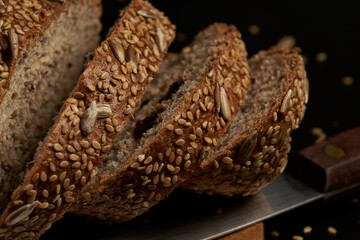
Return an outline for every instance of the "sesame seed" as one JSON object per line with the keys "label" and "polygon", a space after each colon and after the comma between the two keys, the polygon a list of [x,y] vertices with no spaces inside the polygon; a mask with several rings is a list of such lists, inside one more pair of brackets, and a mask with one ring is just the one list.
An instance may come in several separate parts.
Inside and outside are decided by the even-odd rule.
{"label": "sesame seed", "polygon": [[90,145],[91,144],[87,141],[85,140],[81,140],[83,141],[80,141],[80,145],[85,148],[89,147]]}
{"label": "sesame seed", "polygon": [[72,168],[76,168],[74,169],[79,168],[81,167],[81,163],[80,162],[76,162],[72,164]]}
{"label": "sesame seed", "polygon": [[58,176],[56,175],[51,175],[49,179],[50,182],[53,182],[57,180],[58,178]]}
{"label": "sesame seed", "polygon": [[63,149],[63,148],[60,144],[56,143],[55,143],[53,147],[55,151],[62,151]]}
{"label": "sesame seed", "polygon": [[177,128],[176,130],[175,128],[175,133],[178,135],[183,135],[183,130],[179,128]]}
{"label": "sesame seed", "polygon": [[79,156],[75,154],[70,154],[69,159],[73,161],[77,161],[79,158]]}
{"label": "sesame seed", "polygon": [[208,144],[212,144],[212,139],[208,137],[205,137],[204,139]]}
{"label": "sesame seed", "polygon": [[124,114],[128,115],[132,114],[133,110],[132,108],[127,108],[124,110]]}
{"label": "sesame seed", "polygon": [[75,173],[75,180],[79,180],[82,175],[82,174],[81,170],[77,170]]}
{"label": "sesame seed", "polygon": [[[195,150],[197,148],[197,144],[194,142],[190,142],[190,146],[194,148]],[[189,152],[190,152],[190,151],[189,150]]]}
{"label": "sesame seed", "polygon": [[68,152],[72,153],[76,152],[76,151],[73,146],[69,145],[66,147],[66,148]]}
{"label": "sesame seed", "polygon": [[174,130],[174,126],[172,124],[168,124],[165,126],[167,130],[172,131]]}
{"label": "sesame seed", "polygon": [[194,134],[189,134],[189,139],[193,141],[196,140],[196,135]]}
{"label": "sesame seed", "polygon": [[167,164],[167,169],[172,172],[176,170],[175,169],[171,164]]}
{"label": "sesame seed", "polygon": [[64,158],[64,154],[60,152],[56,152],[58,153],[55,153],[55,155],[59,160],[60,158],[60,160]]}
{"label": "sesame seed", "polygon": [[177,121],[180,125],[184,125],[186,122],[186,120],[181,118]]}
{"label": "sesame seed", "polygon": [[189,160],[187,160],[184,165],[185,168],[189,168],[191,164],[191,161]]}
{"label": "sesame seed", "polygon": [[47,179],[47,175],[43,170],[40,175],[40,179],[45,182]]}
{"label": "sesame seed", "polygon": [[200,138],[203,134],[203,132],[201,128],[199,127],[197,127],[196,130],[196,136],[197,134]]}
{"label": "sesame seed", "polygon": [[95,140],[93,141],[92,142],[92,146],[96,149],[98,150],[101,149],[101,146],[99,142]]}
{"label": "sesame seed", "polygon": [[185,143],[184,139],[179,138],[181,139],[176,140],[175,144],[179,146],[181,146],[185,144]]}
{"label": "sesame seed", "polygon": [[152,162],[153,159],[152,156],[149,156],[149,158],[148,156],[144,162],[145,165],[150,164],[148,163]]}
{"label": "sesame seed", "polygon": [[200,96],[199,93],[196,92],[193,96],[192,100],[193,100],[194,103],[196,103],[199,99]]}
{"label": "sesame seed", "polygon": [[65,179],[66,175],[66,171],[65,171],[61,173],[59,177],[60,182],[61,182]]}
{"label": "sesame seed", "polygon": [[170,162],[173,162],[175,159],[175,153],[173,152],[171,152],[169,159]]}
{"label": "sesame seed", "polygon": [[232,163],[233,161],[234,160],[229,157],[225,157],[222,159],[223,163],[228,164]]}

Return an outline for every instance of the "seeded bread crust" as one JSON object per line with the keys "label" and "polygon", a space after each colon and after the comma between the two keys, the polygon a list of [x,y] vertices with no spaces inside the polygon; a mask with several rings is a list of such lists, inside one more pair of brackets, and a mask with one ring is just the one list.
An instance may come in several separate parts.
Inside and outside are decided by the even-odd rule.
{"label": "seeded bread crust", "polygon": [[94,57],[80,77],[77,85],[61,109],[59,115],[44,142],[38,149],[33,162],[29,164],[23,183],[14,191],[11,202],[7,207],[0,219],[0,237],[11,238],[39,238],[41,234],[50,228],[51,224],[62,217],[64,213],[71,209],[76,198],[82,188],[96,171],[97,166],[106,156],[116,137],[121,131],[139,103],[147,85],[158,70],[169,45],[173,41],[175,34],[175,28],[163,14],[146,1],[140,0],[133,0],[126,10],[120,13],[121,18],[117,23],[109,37],[96,49]]}
{"label": "seeded bread crust", "polygon": [[[49,1],[43,0],[15,1],[10,0],[2,0],[0,3],[0,103],[1,103],[11,83],[10,82],[11,76],[16,70],[17,66],[29,47],[36,45],[50,25],[52,21],[56,18],[59,13],[68,9],[71,2],[82,1],[80,0]],[[100,5],[100,0],[91,0],[88,4]]]}
{"label": "seeded bread crust", "polygon": [[[298,127],[304,115],[308,98],[309,87],[302,57],[299,54],[299,48],[291,50],[275,46],[266,51],[261,51],[249,60],[249,64],[252,74],[255,71],[262,71],[260,63],[269,56],[278,56],[283,59],[283,63],[282,67],[286,75],[283,81],[281,90],[273,99],[269,99],[269,110],[263,115],[258,118],[250,129],[246,132],[232,132],[232,137],[230,141],[226,146],[222,146],[218,149],[201,163],[200,168],[195,171],[193,177],[180,186],[184,189],[190,189],[200,193],[215,194],[220,194],[230,196],[236,194],[240,194],[244,196],[255,194],[262,188],[272,182],[278,175],[282,173],[287,163],[287,155],[290,150],[291,132]],[[256,104],[256,99],[254,99],[254,104]],[[238,114],[243,114],[240,110]]]}
{"label": "seeded bread crust", "polygon": [[[191,176],[193,170],[199,165],[199,158],[205,157],[208,151],[217,144],[219,138],[223,133],[243,103],[243,99],[250,85],[250,79],[246,56],[245,46],[237,29],[233,26],[219,23],[212,25],[198,34],[192,46],[184,49],[181,54],[189,56],[183,58],[189,60],[196,57],[192,51],[198,47],[196,43],[197,38],[202,38],[210,33],[218,36],[216,45],[211,49],[206,50],[213,54],[203,62],[203,66],[199,69],[191,69],[199,74],[190,91],[174,109],[167,109],[171,115],[160,127],[153,136],[132,155],[123,167],[108,175],[103,174],[93,179],[95,183],[84,192],[75,210],[76,214],[89,216],[110,222],[123,222],[131,219],[143,213],[163,199],[177,186]],[[193,75],[184,74],[183,77],[185,81]],[[189,68],[194,68],[191,63]]]}

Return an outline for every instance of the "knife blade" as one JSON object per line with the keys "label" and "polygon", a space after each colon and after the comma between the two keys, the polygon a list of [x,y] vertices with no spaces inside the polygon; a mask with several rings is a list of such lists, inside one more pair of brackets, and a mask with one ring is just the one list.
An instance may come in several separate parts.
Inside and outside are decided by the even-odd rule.
{"label": "knife blade", "polygon": [[[282,174],[273,183],[260,191],[257,195],[243,198],[239,196],[230,197],[220,196],[210,196],[197,194],[178,190],[161,204],[155,207],[141,217],[126,223],[110,226],[99,224],[94,221],[85,221],[83,218],[69,215],[54,225],[49,232],[44,235],[44,239],[62,239],[66,236],[66,232],[71,232],[87,239],[94,239],[115,240],[119,239],[136,240],[148,239],[146,240],[165,239],[173,240],[188,239],[214,239],[219,237],[241,229],[274,216],[322,198],[323,194],[305,185],[287,174]],[[65,232],[61,229],[68,229]]]}

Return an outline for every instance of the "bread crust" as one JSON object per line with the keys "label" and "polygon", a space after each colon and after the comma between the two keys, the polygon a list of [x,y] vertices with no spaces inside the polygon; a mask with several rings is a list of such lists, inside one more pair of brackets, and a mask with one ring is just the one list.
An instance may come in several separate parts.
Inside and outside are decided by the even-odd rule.
{"label": "bread crust", "polygon": [[57,220],[61,218],[63,214],[71,209],[78,194],[94,173],[97,166],[106,156],[118,134],[132,115],[136,107],[139,103],[147,85],[158,70],[169,45],[175,37],[175,27],[163,14],[146,1],[140,0],[133,0],[127,9],[121,12],[121,18],[116,24],[112,33],[95,51],[94,57],[80,77],[76,87],[62,107],[53,127],[44,141],[43,145],[39,147],[33,161],[28,166],[24,181],[12,194],[12,200],[5,210],[0,219],[0,236],[7,238],[23,237],[38,238]]}
{"label": "bread crust", "polygon": [[[67,10],[72,2],[80,2],[85,0],[48,1],[44,0],[33,0],[24,2],[20,1],[2,0],[3,5],[0,9],[0,105],[11,83],[10,80],[23,56],[30,47],[37,45],[47,30],[60,13]],[[100,5],[102,1],[98,0],[90,0],[86,4]],[[101,13],[101,7],[99,10],[96,17],[100,17]]]}
{"label": "bread crust", "polygon": [[[193,177],[180,186],[184,189],[190,189],[200,193],[215,194],[220,194],[230,196],[236,194],[240,194],[244,196],[255,194],[262,188],[272,182],[278,175],[282,173],[287,163],[287,155],[290,150],[291,132],[298,127],[304,115],[308,98],[309,87],[303,60],[299,53],[300,49],[296,48],[292,50],[286,49],[279,46],[275,46],[266,51],[261,51],[248,61],[250,65],[265,56],[278,55],[284,59],[286,76],[282,89],[271,101],[271,109],[259,118],[251,129],[244,133],[240,133],[230,141],[228,145],[224,146],[220,149],[214,155],[210,156],[201,163],[200,168],[195,171]],[[251,156],[247,159],[242,158],[240,151],[242,146],[248,149],[252,149]]]}
{"label": "bread crust", "polygon": [[[209,150],[216,145],[219,138],[225,131],[228,125],[243,103],[243,98],[247,91],[250,84],[250,79],[246,56],[245,46],[237,29],[233,26],[219,23],[210,26],[204,32],[210,29],[219,35],[213,55],[204,62],[204,68],[197,70],[200,74],[193,86],[189,95],[185,95],[184,100],[172,111],[170,120],[163,124],[157,132],[141,149],[130,158],[126,165],[109,176],[101,175],[95,180],[94,188],[90,188],[83,193],[75,211],[77,214],[95,217],[108,222],[123,222],[143,213],[163,199],[177,186],[191,176],[193,170],[199,165],[199,158],[204,157]],[[229,113],[217,110],[216,105],[220,100],[216,98],[218,87],[224,91],[229,104]],[[185,48],[181,54],[191,54],[191,48]],[[221,99],[221,107],[223,110],[225,100]]]}

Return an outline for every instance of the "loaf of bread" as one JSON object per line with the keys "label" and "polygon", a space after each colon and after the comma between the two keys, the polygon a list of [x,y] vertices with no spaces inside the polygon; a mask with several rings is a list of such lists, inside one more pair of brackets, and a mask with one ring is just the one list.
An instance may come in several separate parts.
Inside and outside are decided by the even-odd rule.
{"label": "loaf of bread", "polygon": [[109,36],[96,50],[92,61],[88,63],[75,88],[63,105],[58,116],[43,143],[38,148],[33,161],[29,164],[23,181],[11,196],[11,201],[6,208],[0,218],[0,236],[7,238],[37,238],[49,228],[51,224],[62,217],[64,213],[72,209],[78,194],[96,172],[97,167],[109,152],[115,139],[131,117],[142,96],[148,83],[152,80],[160,65],[169,45],[175,37],[175,28],[163,14],[147,2],[142,0],[133,0],[125,10],[121,12],[120,17]]}
{"label": "loaf of bread", "polygon": [[240,194],[244,196],[257,193],[262,188],[274,180],[276,176],[282,173],[287,163],[287,154],[290,150],[291,132],[298,127],[304,115],[308,99],[309,87],[302,57],[299,54],[299,49],[289,50],[276,45],[267,51],[261,51],[250,59],[249,63],[252,82],[250,89],[245,99],[245,103],[219,142],[218,146],[211,151],[207,158],[201,160],[200,167],[193,172],[193,176],[180,186],[184,189],[190,189],[202,193],[229,195]]}
{"label": "loaf of bread", "polygon": [[80,200],[75,209],[75,213],[113,222],[121,222],[129,220],[143,213],[163,199],[176,187],[192,175],[193,170],[198,168],[198,158],[205,155],[218,144],[218,140],[225,130],[243,103],[243,99],[250,85],[249,71],[246,59],[247,54],[239,32],[235,27],[220,23],[215,23],[198,34],[191,45],[185,48],[179,56],[170,56],[158,76],[152,83],[139,110],[135,113],[135,121],[130,121],[118,138],[107,159],[99,166],[97,174],[89,184],[83,189]]}
{"label": "loaf of bread", "polygon": [[98,44],[101,27],[100,21],[101,9],[100,0],[47,1],[43,0],[16,1],[2,0],[0,4],[0,136],[0,213],[9,201],[12,192],[17,186],[21,180],[27,162],[31,161],[39,141],[42,141],[53,122],[53,118],[75,84],[83,68],[84,56],[88,51],[92,51]]}

